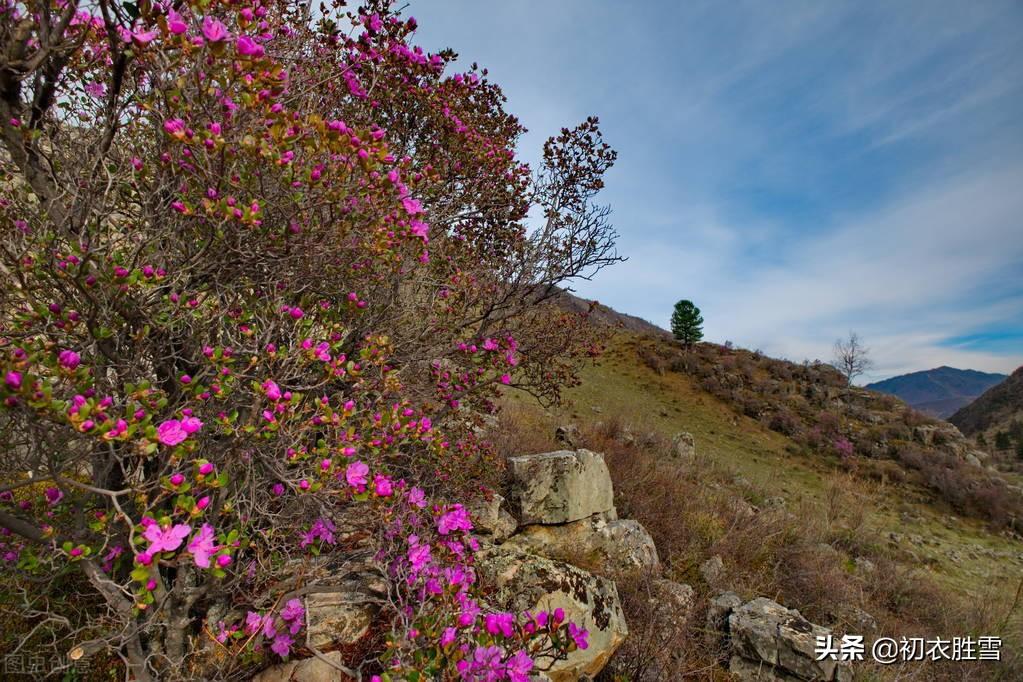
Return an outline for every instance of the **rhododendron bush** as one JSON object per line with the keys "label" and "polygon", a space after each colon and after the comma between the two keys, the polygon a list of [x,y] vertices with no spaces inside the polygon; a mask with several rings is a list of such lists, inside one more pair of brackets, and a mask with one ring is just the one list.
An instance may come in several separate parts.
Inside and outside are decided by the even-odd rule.
{"label": "rhododendron bush", "polygon": [[547,142],[540,168],[530,169],[515,157],[521,125],[503,110],[502,92],[478,69],[453,74],[453,52],[429,54],[412,44],[416,22],[380,2],[355,9],[274,2],[4,2],[0,7],[1,228],[0,429],[7,446],[0,456],[0,564],[5,612],[17,613],[4,640],[27,653],[46,649],[64,665],[91,659],[136,679],[243,676],[276,660],[317,653],[306,640],[305,596],[329,589],[329,568],[357,551],[367,551],[389,587],[381,608],[378,645],[345,670],[353,677],[526,680],[530,671],[586,643],[586,632],[556,613],[501,613],[487,609],[471,562],[478,543],[463,503],[495,469],[488,445],[472,437],[472,426],[504,385],[552,402],[596,343],[576,317],[548,303],[565,283],[617,261],[607,209],[592,203],[614,158],[593,118]]}

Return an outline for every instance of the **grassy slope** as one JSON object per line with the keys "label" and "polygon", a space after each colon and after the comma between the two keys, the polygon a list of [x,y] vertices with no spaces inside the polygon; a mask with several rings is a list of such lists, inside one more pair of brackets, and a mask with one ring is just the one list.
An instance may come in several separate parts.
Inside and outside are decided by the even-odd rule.
{"label": "grassy slope", "polygon": [[[1023,547],[1019,542],[988,531],[981,523],[951,516],[947,507],[921,488],[886,485],[852,478],[826,457],[804,454],[787,437],[769,430],[750,418],[735,414],[730,407],[700,389],[686,376],[671,372],[659,375],[636,359],[636,349],[642,340],[627,334],[617,334],[599,364],[584,371],[582,385],[568,392],[566,405],[553,415],[556,420],[586,422],[616,415],[629,424],[671,435],[682,430],[694,434],[699,452],[736,472],[736,488],[744,490],[751,504],[762,502],[749,489],[760,489],[762,497],[783,496],[789,509],[805,503],[826,510],[834,485],[852,491],[861,501],[865,516],[861,541],[871,543],[890,543],[889,533],[901,534],[900,551],[907,564],[921,567],[941,583],[972,595],[997,587],[1011,600],[1023,572]],[[747,479],[753,486],[743,486],[741,479]]]}

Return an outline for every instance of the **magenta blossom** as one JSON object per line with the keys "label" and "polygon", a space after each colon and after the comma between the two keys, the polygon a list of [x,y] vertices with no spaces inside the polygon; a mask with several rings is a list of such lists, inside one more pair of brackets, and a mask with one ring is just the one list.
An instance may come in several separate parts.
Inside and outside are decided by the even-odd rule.
{"label": "magenta blossom", "polygon": [[180,524],[166,528],[162,528],[155,523],[148,526],[143,535],[150,543],[146,553],[152,555],[161,552],[166,551],[170,552],[176,550],[182,543],[185,537],[187,537],[191,530],[190,526],[184,524]]}
{"label": "magenta blossom", "polygon": [[61,366],[69,370],[74,370],[79,366],[81,358],[79,354],[72,350],[63,350],[59,355],[58,360]]}
{"label": "magenta blossom", "polygon": [[225,25],[217,19],[208,16],[203,19],[202,31],[205,38],[211,42],[218,42],[226,40],[229,35],[228,31]]}
{"label": "magenta blossom", "polygon": [[345,477],[350,486],[356,487],[365,486],[367,483],[367,476],[369,472],[369,467],[358,459],[349,464],[345,473]]}
{"label": "magenta blossom", "polygon": [[179,420],[171,419],[160,424],[157,430],[157,437],[160,443],[172,447],[177,445],[187,439],[189,433],[182,427],[182,423]]}
{"label": "magenta blossom", "polygon": [[534,662],[524,650],[518,650],[506,663],[506,673],[510,682],[527,682],[530,678],[530,672],[534,666]]}
{"label": "magenta blossom", "polygon": [[265,52],[264,48],[251,38],[247,36],[240,36],[236,43],[236,47],[238,54],[242,56],[258,58],[263,56]]}
{"label": "magenta blossom", "polygon": [[455,504],[450,511],[444,514],[439,518],[437,524],[438,532],[442,535],[447,535],[454,531],[459,530],[470,531],[473,527],[467,511],[459,504]]}
{"label": "magenta blossom", "polygon": [[181,429],[187,434],[192,434],[200,430],[203,426],[203,422],[197,418],[189,416],[182,419],[181,422]]}
{"label": "magenta blossom", "polygon": [[196,565],[202,568],[208,568],[210,565],[210,558],[218,549],[214,541],[215,535],[214,529],[210,524],[204,523],[199,531],[192,539],[188,545],[188,550],[193,556],[194,561]]}

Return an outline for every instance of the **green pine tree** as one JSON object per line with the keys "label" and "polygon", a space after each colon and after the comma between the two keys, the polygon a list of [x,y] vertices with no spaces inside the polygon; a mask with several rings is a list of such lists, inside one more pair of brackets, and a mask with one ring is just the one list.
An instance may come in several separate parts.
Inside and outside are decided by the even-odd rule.
{"label": "green pine tree", "polygon": [[671,320],[671,329],[675,338],[688,348],[703,338],[702,325],[704,321],[700,313],[700,309],[688,300],[680,300],[675,305]]}

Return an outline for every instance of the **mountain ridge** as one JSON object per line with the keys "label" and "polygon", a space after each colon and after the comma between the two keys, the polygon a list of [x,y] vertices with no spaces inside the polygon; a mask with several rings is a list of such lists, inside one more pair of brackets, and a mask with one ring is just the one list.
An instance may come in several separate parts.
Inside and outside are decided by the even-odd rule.
{"label": "mountain ridge", "polygon": [[939,367],[900,375],[865,385],[866,389],[895,396],[922,412],[943,419],[948,417],[975,400],[987,390],[1005,380],[1008,376],[1003,374],[982,372],[977,370],[955,368],[944,365]]}

